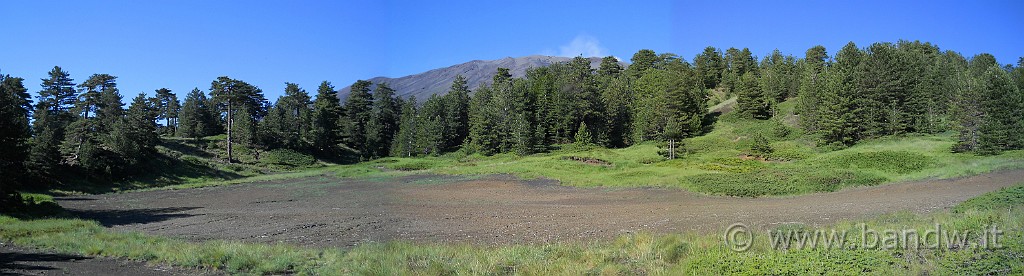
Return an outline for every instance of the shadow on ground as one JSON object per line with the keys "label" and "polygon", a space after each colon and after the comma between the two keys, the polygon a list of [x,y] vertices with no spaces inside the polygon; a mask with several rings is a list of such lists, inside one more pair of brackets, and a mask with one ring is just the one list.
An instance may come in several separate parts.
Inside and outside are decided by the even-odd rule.
{"label": "shadow on ground", "polygon": [[0,275],[33,275],[45,271],[59,270],[59,268],[45,265],[34,264],[36,263],[45,262],[68,262],[91,259],[91,257],[87,257],[64,254],[43,253],[23,252],[0,252]]}
{"label": "shadow on ground", "polygon": [[142,224],[158,222],[172,219],[192,217],[196,215],[181,213],[183,212],[201,208],[199,207],[168,207],[166,208],[150,208],[138,209],[116,210],[91,210],[69,209],[67,211],[71,216],[89,220],[94,220],[106,227],[135,224]]}

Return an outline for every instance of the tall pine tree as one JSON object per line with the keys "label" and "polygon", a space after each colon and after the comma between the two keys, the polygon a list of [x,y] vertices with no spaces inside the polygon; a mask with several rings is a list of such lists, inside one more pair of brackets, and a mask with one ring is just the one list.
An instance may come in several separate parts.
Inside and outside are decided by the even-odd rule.
{"label": "tall pine tree", "polygon": [[361,159],[367,158],[373,154],[373,148],[368,144],[367,129],[372,112],[373,104],[373,98],[370,92],[372,83],[364,80],[358,80],[351,87],[350,93],[347,98],[344,107],[346,114],[346,122],[344,126],[344,131],[347,146],[355,150],[359,153]]}
{"label": "tall pine tree", "polygon": [[296,84],[292,83],[286,83],[285,95],[281,96],[272,107],[268,109],[268,114],[266,118],[259,123],[263,125],[261,128],[261,134],[264,138],[262,143],[269,146],[287,148],[297,150],[304,150],[311,144],[304,139],[309,137],[308,133],[312,125],[312,110],[310,109],[311,99],[307,93]]}
{"label": "tall pine tree", "polygon": [[60,154],[59,147],[64,138],[66,129],[73,119],[72,109],[76,100],[77,95],[74,86],[73,80],[67,72],[62,70],[59,66],[55,66],[48,74],[49,78],[42,80],[35,111],[33,113],[33,136],[30,153],[28,169],[38,177],[49,178],[54,171],[56,165],[60,164]]}
{"label": "tall pine tree", "polygon": [[468,136],[469,132],[469,117],[470,91],[465,78],[460,75],[457,75],[448,92],[444,97],[446,111],[445,112],[445,120],[449,128],[445,133],[445,150],[450,151],[454,150],[462,145]]}
{"label": "tall pine tree", "polygon": [[164,88],[160,88],[155,91],[154,102],[157,109],[158,115],[157,119],[164,119],[164,126],[161,132],[172,136],[175,134],[176,127],[180,109],[180,105],[177,96],[170,89]]}
{"label": "tall pine tree", "polygon": [[343,113],[338,95],[331,83],[324,80],[318,88],[317,94],[313,104],[313,109],[311,115],[311,127],[307,135],[306,140],[310,141],[313,147],[321,156],[333,152],[341,141],[341,130],[340,119],[343,115]]}
{"label": "tall pine tree", "polygon": [[378,83],[373,95],[373,101],[369,121],[366,127],[367,133],[367,148],[370,153],[365,157],[374,158],[388,156],[394,136],[397,132],[399,115],[401,106],[394,97],[395,91],[386,83]]}
{"label": "tall pine tree", "polygon": [[725,66],[721,52],[716,48],[708,45],[703,52],[695,57],[694,61],[698,75],[705,88],[716,88],[721,81],[722,76]]}
{"label": "tall pine tree", "polygon": [[74,108],[76,117],[75,121],[68,126],[61,150],[65,163],[71,166],[82,168],[89,172],[96,173],[108,174],[116,161],[111,160],[110,154],[107,154],[109,146],[103,145],[113,125],[103,125],[109,118],[100,119],[99,114],[103,113],[105,117],[111,114],[118,114],[122,112],[112,110],[121,108],[121,103],[110,103],[111,99],[104,100],[104,94],[109,99],[111,94],[118,95],[116,84],[116,77],[106,74],[95,74],[78,86],[83,89]]}
{"label": "tall pine tree", "polygon": [[179,121],[177,135],[181,137],[190,138],[197,142],[201,138],[213,133],[212,128],[217,124],[213,119],[214,114],[210,114],[210,103],[205,94],[197,88],[194,88],[186,97],[181,109],[179,117]]}
{"label": "tall pine tree", "polygon": [[31,135],[29,126],[29,116],[31,108],[30,96],[23,84],[23,78],[0,74],[0,169],[0,207],[9,201],[20,201],[19,197],[14,196],[16,190],[24,183],[28,183],[25,171],[25,162],[28,157],[29,141]]}
{"label": "tall pine tree", "polygon": [[806,50],[800,75],[798,91],[798,98],[795,112],[799,115],[799,122],[801,127],[809,132],[816,132],[819,128],[820,118],[820,114],[819,110],[822,104],[821,88],[825,77],[824,74],[829,58],[825,48],[819,45]]}
{"label": "tall pine tree", "polygon": [[417,124],[417,101],[413,95],[409,99],[403,102],[399,122],[399,129],[391,147],[391,155],[401,157],[411,157],[417,154],[416,148],[418,127]]}
{"label": "tall pine tree", "polygon": [[115,126],[110,138],[112,151],[123,158],[123,162],[120,171],[130,173],[134,172],[138,165],[147,160],[156,153],[155,147],[158,141],[158,137],[156,131],[156,122],[154,107],[150,106],[150,102],[141,92],[130,104],[125,117]]}
{"label": "tall pine tree", "polygon": [[[225,130],[227,131],[226,143],[227,151],[227,163],[233,162],[233,149],[235,132],[241,130],[243,135],[247,135],[250,143],[256,131],[255,121],[262,116],[265,111],[266,100],[260,89],[243,81],[232,79],[223,75],[212,82],[210,92],[212,96],[212,101],[224,115]],[[242,117],[234,114],[244,112]]]}

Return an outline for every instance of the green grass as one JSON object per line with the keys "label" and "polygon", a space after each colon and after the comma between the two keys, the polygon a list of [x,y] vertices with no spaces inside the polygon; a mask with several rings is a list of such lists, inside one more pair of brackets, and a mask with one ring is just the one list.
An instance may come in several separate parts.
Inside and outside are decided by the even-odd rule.
{"label": "green grass", "polygon": [[[869,220],[840,222],[827,228],[848,231],[847,244],[860,244],[862,224],[873,229],[913,229],[922,233],[938,224],[952,230],[975,230],[997,225],[1005,231],[1001,240],[1002,248],[882,249],[849,248],[841,249],[773,249],[766,235],[755,231],[753,247],[745,252],[732,252],[723,242],[722,236],[690,233],[665,235],[640,234],[621,236],[613,240],[587,243],[561,243],[541,245],[516,245],[494,246],[400,242],[370,243],[347,249],[328,248],[322,249],[305,248],[283,244],[259,244],[223,241],[189,242],[173,238],[107,230],[95,222],[76,219],[21,219],[0,215],[0,239],[19,245],[75,254],[121,258],[186,267],[206,268],[246,274],[384,275],[519,274],[525,275],[608,274],[707,275],[727,274],[750,275],[836,274],[841,275],[867,274],[880,275],[905,274],[1024,274],[1024,206],[1019,198],[1024,185],[1020,185],[990,193],[958,205],[955,210],[923,215],[900,213],[885,215]],[[800,225],[785,225],[776,229],[811,229]],[[975,233],[969,237],[975,241],[979,236]]]}

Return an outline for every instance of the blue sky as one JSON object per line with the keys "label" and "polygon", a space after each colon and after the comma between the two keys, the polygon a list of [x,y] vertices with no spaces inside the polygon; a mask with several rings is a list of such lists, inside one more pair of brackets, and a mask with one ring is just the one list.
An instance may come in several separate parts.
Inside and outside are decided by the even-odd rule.
{"label": "blue sky", "polygon": [[0,3],[4,10],[0,20],[0,72],[24,78],[30,91],[38,92],[40,80],[53,65],[61,65],[79,83],[95,72],[116,75],[126,101],[138,93],[168,87],[181,96],[196,86],[205,91],[214,78],[225,75],[259,85],[272,101],[283,93],[284,82],[295,82],[313,94],[321,81],[328,80],[339,88],[358,80],[379,76],[397,77],[473,60],[534,55],[612,55],[627,59],[640,48],[676,53],[689,60],[705,47],[748,47],[759,57],[777,49],[800,57],[811,46],[822,44],[832,54],[850,40],[863,47],[873,42],[903,39],[928,41],[968,56],[988,51],[1002,64],[1015,63],[1024,53],[1024,1],[647,1],[186,1],[148,0],[144,1],[11,1]]}

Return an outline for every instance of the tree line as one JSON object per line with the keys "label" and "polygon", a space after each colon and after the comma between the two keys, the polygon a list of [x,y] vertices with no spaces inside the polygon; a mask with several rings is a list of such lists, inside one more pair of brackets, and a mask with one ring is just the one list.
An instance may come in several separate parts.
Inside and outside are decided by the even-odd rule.
{"label": "tree line", "polygon": [[181,137],[197,141],[208,136],[225,134],[226,162],[235,161],[233,148],[239,145],[258,150],[289,149],[325,158],[347,155],[362,161],[387,156],[426,156],[458,151],[488,155],[502,153],[528,154],[547,151],[565,143],[582,148],[596,146],[615,148],[651,141],[666,142],[665,156],[680,156],[683,139],[703,134],[714,121],[706,106],[713,91],[737,96],[737,110],[750,119],[765,120],[779,117],[778,104],[794,99],[800,128],[817,139],[820,145],[847,147],[863,140],[892,135],[954,131],[960,135],[953,151],[987,154],[1024,147],[1024,58],[1015,66],[1001,66],[990,53],[968,58],[928,43],[902,41],[874,43],[863,49],[850,42],[831,57],[823,46],[813,46],[800,58],[774,51],[760,60],[747,49],[707,47],[690,62],[674,54],[640,50],[632,56],[630,66],[624,66],[614,57],[605,57],[595,69],[585,57],[528,70],[523,78],[514,78],[506,68],[498,68],[490,83],[471,89],[459,75],[447,93],[419,101],[415,97],[401,98],[388,84],[357,80],[343,102],[330,82],[321,82],[313,98],[297,84],[287,82],[284,94],[272,103],[266,99],[261,89],[244,81],[222,76],[211,82],[208,92],[193,88],[180,102],[173,90],[158,88],[151,98],[139,93],[125,109],[114,75],[94,74],[79,85],[58,66],[49,72],[33,102],[21,78],[0,74],[0,144],[1,189],[8,192],[19,183],[53,182],[57,171],[71,169],[101,176],[127,175],[155,154],[160,135]]}

